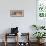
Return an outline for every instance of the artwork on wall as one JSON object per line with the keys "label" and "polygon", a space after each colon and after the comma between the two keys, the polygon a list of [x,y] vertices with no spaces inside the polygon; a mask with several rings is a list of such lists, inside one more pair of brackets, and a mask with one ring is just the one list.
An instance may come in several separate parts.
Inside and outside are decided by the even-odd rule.
{"label": "artwork on wall", "polygon": [[46,17],[46,0],[38,0],[37,3],[37,15],[40,17]]}
{"label": "artwork on wall", "polygon": [[23,17],[24,15],[24,10],[10,10],[10,16],[15,17]]}
{"label": "artwork on wall", "polygon": [[37,5],[36,3],[37,7],[36,5],[37,9],[37,13],[36,18],[36,23],[37,25],[41,25],[45,26],[46,24],[46,0],[37,0]]}

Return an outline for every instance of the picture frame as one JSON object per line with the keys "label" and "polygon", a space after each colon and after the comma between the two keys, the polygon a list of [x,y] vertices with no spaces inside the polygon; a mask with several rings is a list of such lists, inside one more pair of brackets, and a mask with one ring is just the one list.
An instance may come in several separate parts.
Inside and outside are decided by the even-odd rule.
{"label": "picture frame", "polygon": [[24,17],[24,10],[10,10],[10,16],[13,17]]}

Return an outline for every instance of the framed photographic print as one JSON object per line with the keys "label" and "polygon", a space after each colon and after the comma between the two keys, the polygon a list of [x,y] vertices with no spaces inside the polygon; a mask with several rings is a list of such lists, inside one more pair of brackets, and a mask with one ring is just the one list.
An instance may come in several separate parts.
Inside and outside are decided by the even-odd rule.
{"label": "framed photographic print", "polygon": [[15,17],[23,17],[24,15],[24,10],[10,10],[10,16]]}

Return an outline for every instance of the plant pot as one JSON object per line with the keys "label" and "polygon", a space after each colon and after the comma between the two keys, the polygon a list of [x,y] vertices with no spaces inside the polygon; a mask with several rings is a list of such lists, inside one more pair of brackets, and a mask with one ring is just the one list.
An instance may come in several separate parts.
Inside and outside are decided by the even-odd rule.
{"label": "plant pot", "polygon": [[37,43],[40,43],[40,39],[37,39]]}
{"label": "plant pot", "polygon": [[45,39],[37,39],[37,43],[41,44],[42,43],[43,43]]}
{"label": "plant pot", "polygon": [[37,39],[37,46],[40,46],[40,39]]}

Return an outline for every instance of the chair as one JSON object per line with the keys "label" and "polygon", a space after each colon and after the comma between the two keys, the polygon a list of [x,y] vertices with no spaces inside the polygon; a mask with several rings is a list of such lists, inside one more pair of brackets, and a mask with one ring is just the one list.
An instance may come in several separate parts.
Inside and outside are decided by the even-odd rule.
{"label": "chair", "polygon": [[14,28],[11,28],[11,33],[5,33],[5,46],[7,46],[8,42],[7,43],[7,38],[10,38],[12,36],[17,36],[17,39],[14,40],[17,40],[16,45],[17,46],[18,46],[18,27]]}
{"label": "chair", "polygon": [[25,41],[23,41],[19,43],[19,46],[30,46],[29,37],[29,33],[21,33],[22,41],[24,39],[28,39]]}

